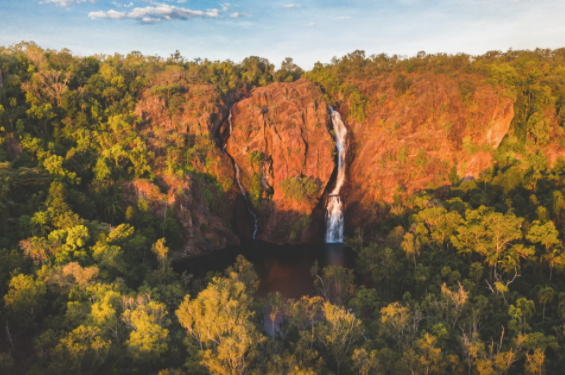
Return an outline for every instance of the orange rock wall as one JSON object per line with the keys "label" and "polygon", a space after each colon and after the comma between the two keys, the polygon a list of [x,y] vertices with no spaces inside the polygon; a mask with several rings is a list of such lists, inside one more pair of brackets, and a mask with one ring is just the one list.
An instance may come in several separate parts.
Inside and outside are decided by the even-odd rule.
{"label": "orange rock wall", "polygon": [[[158,217],[163,217],[167,208],[173,211],[181,232],[182,254],[188,256],[239,244],[239,239],[231,228],[238,192],[233,183],[233,172],[231,161],[214,143],[214,135],[222,122],[228,116],[228,106],[223,101],[221,97],[211,85],[193,84],[183,75],[165,74],[158,78],[145,90],[134,111],[143,121],[137,130],[147,138],[147,146],[155,155],[151,162],[156,176],[154,183],[144,180],[138,180],[126,186],[130,201],[142,198],[148,201],[152,210]],[[204,189],[211,191],[214,187],[202,179],[196,179],[189,175],[181,176],[167,172],[167,149],[170,144],[185,147],[189,135],[198,139],[208,139],[212,141],[206,155],[207,162],[195,161],[199,170],[205,170],[223,184],[232,187],[223,193],[221,199],[221,209],[210,207],[203,194]],[[180,96],[179,105],[175,111],[171,111],[166,94],[156,95],[150,88],[166,84],[180,86]],[[178,164],[183,162],[184,155],[175,155]],[[160,194],[160,188],[167,192]]]}
{"label": "orange rock wall", "polygon": [[[294,83],[276,83],[263,88],[253,89],[248,97],[234,105],[232,109],[232,132],[227,143],[226,149],[241,169],[241,181],[247,192],[250,190],[250,179],[253,173],[261,173],[264,192],[272,191],[272,197],[263,201],[261,206],[255,208],[259,216],[259,226],[258,239],[276,243],[299,242],[319,240],[311,225],[314,220],[319,222],[320,217],[310,217],[322,197],[326,186],[334,169],[334,142],[328,130],[330,123],[330,113],[319,88],[314,84],[305,80],[300,80]],[[285,196],[280,185],[285,179],[294,177],[307,177],[313,179],[319,187],[318,193],[311,200],[306,199],[298,201]],[[249,154],[254,151],[262,152],[266,157],[259,170],[249,162]]]}
{"label": "orange rock wall", "polygon": [[[253,188],[252,179],[255,174],[261,176],[261,200],[252,210],[258,215],[258,239],[275,243],[322,242],[325,229],[325,195],[335,169],[335,143],[330,134],[332,128],[330,111],[321,88],[314,83],[302,79],[293,83],[277,83],[254,89],[234,104],[234,97],[225,103],[220,95],[209,86],[185,84],[181,109],[171,113],[164,98],[151,95],[149,89],[138,103],[136,114],[144,119],[143,126],[138,130],[148,136],[148,147],[155,152],[156,164],[162,165],[167,142],[175,142],[179,134],[205,137],[207,133],[218,137],[217,144],[208,153],[207,160],[213,160],[211,173],[232,186],[224,195],[226,208],[222,214],[214,213],[205,203],[199,189],[207,187],[200,181],[192,181],[190,176],[181,178],[158,171],[157,183],[166,187],[167,192],[156,198],[149,194],[152,188],[141,189],[141,182],[134,182],[135,191],[154,203],[154,211],[163,213],[166,206],[175,207],[176,217],[182,229],[186,255],[237,244],[238,238],[250,238],[253,230],[252,221],[236,183],[231,162],[218,145],[226,143],[226,150],[241,169],[240,180],[248,196]],[[482,77],[470,75],[454,77],[429,73],[408,75],[412,85],[403,94],[394,89],[394,76],[382,76],[368,80],[347,82],[356,86],[370,100],[365,119],[360,122],[350,116],[348,98],[333,97],[348,129],[347,179],[341,193],[346,207],[346,231],[350,232],[356,227],[376,224],[384,217],[395,196],[404,196],[432,186],[439,187],[448,184],[448,173],[454,165],[460,177],[475,178],[492,163],[491,150],[497,147],[508,132],[514,115],[514,100],[500,89],[484,82]],[[287,178],[309,178],[316,182],[319,190],[309,199],[296,200],[284,195],[281,185]],[[475,89],[471,96],[463,98],[460,91],[460,81],[470,83]],[[259,165],[251,163],[249,155],[254,151],[263,153],[264,159]],[[232,130],[230,136],[227,118],[232,103]]]}
{"label": "orange rock wall", "polygon": [[[404,195],[420,191],[431,184],[438,187],[449,183],[447,177],[451,168],[455,165],[460,178],[475,178],[491,164],[490,148],[497,148],[510,127],[514,115],[513,100],[483,81],[480,76],[453,77],[431,74],[410,75],[411,87],[404,93],[396,92],[393,86],[395,76],[391,76],[367,82],[354,82],[371,101],[366,120],[359,123],[347,115],[349,110],[346,100],[340,109],[351,134],[350,148],[348,158],[348,180],[345,187],[347,210],[346,219],[349,228],[373,224],[382,212],[379,208],[378,201],[392,203],[395,195]],[[463,79],[476,86],[475,93],[464,101],[461,96],[458,83]]]}

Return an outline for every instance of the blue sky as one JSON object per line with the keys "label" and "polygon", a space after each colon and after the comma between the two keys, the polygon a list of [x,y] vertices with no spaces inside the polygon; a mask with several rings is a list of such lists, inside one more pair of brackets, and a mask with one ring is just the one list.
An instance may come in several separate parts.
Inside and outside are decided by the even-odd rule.
{"label": "blue sky", "polygon": [[479,54],[491,50],[550,48],[565,47],[565,0],[388,0],[369,1],[301,0],[284,1],[236,0],[218,1],[180,0],[0,0],[0,45],[9,45],[23,40],[34,41],[45,48],[59,49],[65,47],[80,55],[99,53],[111,54],[117,52],[124,54],[134,50],[151,55],[168,56],[177,49],[187,58],[229,59],[240,62],[245,56],[256,55],[265,57],[278,65],[285,56],[293,57],[298,64],[307,69],[311,68],[316,61],[329,62],[333,56],[340,56],[357,49],[365,50],[368,55],[382,52],[390,54],[415,55],[418,51]]}

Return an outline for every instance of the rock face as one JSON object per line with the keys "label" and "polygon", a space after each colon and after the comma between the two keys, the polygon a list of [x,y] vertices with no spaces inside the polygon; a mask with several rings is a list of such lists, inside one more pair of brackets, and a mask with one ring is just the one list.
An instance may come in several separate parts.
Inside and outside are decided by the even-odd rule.
{"label": "rock face", "polygon": [[[328,130],[331,126],[329,109],[323,100],[322,91],[314,84],[302,79],[293,83],[276,83],[265,87],[252,90],[249,96],[232,107],[232,130],[226,149],[240,168],[240,181],[255,203],[254,209],[258,215],[259,228],[257,238],[263,240],[276,243],[322,242],[325,228],[323,224],[323,198],[325,189],[335,168],[334,155],[334,142]],[[315,187],[300,199],[301,187],[307,190],[305,186]],[[249,238],[251,233],[240,233]]]}
{"label": "rock face", "polygon": [[[239,244],[239,239],[227,226],[229,222],[225,217],[221,217],[213,212],[214,208],[209,206],[202,196],[201,191],[205,186],[189,177],[179,178],[175,176],[160,176],[157,181],[158,185],[147,180],[136,180],[125,186],[129,204],[134,204],[140,199],[144,199],[149,205],[150,209],[160,218],[165,218],[166,212],[173,212],[174,218],[178,223],[180,230],[182,249],[176,255],[180,257],[191,256]],[[166,186],[166,192],[162,194],[160,186]]]}
{"label": "rock face", "polygon": [[[369,98],[370,104],[366,120],[359,123],[349,116],[346,122],[351,134],[351,144],[348,161],[349,169],[345,200],[347,205],[346,216],[347,232],[356,227],[375,223],[383,213],[381,202],[390,204],[398,197],[430,187],[439,187],[449,184],[448,175],[452,167],[456,167],[459,176],[465,178],[475,178],[492,163],[490,150],[498,146],[508,131],[514,115],[513,105],[514,100],[503,95],[500,90],[482,82],[482,77],[471,76],[451,78],[444,75],[425,74],[409,76],[412,84],[404,94],[395,90],[392,76],[377,80],[356,83],[362,92]],[[346,101],[340,109],[344,118],[349,114],[349,107]]]}
{"label": "rock face", "polygon": [[214,135],[223,119],[227,116],[228,108],[217,92],[211,85],[191,83],[184,75],[163,74],[155,78],[151,85],[142,93],[142,97],[137,103],[135,110],[136,115],[143,118],[144,122],[143,132],[150,132],[154,139],[166,138],[173,130],[176,134],[191,134],[197,136],[201,136],[207,133]]}
{"label": "rock face", "polygon": [[[230,228],[238,192],[233,182],[233,171],[230,159],[217,147],[213,136],[228,113],[228,107],[211,85],[193,84],[182,74],[167,73],[157,77],[150,87],[145,90],[134,111],[143,121],[138,130],[146,139],[148,149],[154,153],[152,164],[156,177],[153,183],[147,180],[137,180],[126,186],[128,204],[133,203],[141,198],[148,202],[152,211],[163,219],[168,208],[171,212],[179,225],[182,247],[180,256],[190,256],[233,245],[239,244],[239,239]],[[171,171],[171,165],[180,165],[186,163],[185,154],[171,154],[168,150],[172,144],[176,150],[192,148],[196,154],[191,161],[195,173],[189,174]]]}
{"label": "rock face", "polygon": [[[336,159],[330,112],[320,87],[304,79],[291,83],[277,83],[254,89],[231,107],[231,122],[227,120],[230,107],[211,86],[189,83],[187,78],[173,75],[157,78],[138,103],[135,113],[144,120],[138,131],[147,138],[147,147],[155,154],[156,177],[154,183],[143,180],[134,181],[126,188],[138,198],[144,198],[159,217],[163,217],[169,207],[180,226],[184,254],[189,255],[237,244],[240,238],[252,238],[254,227],[248,207],[259,217],[257,239],[275,243],[303,243],[324,241],[326,196],[335,179]],[[402,93],[395,89],[393,75],[348,83],[356,86],[368,99],[369,105],[364,120],[350,114],[351,104],[343,97],[338,108],[348,130],[347,176],[341,193],[345,206],[346,234],[350,234],[355,227],[377,224],[402,196],[429,188],[439,188],[450,183],[448,176],[454,166],[460,178],[475,178],[492,164],[491,150],[500,145],[514,117],[513,100],[499,88],[483,82],[482,77],[470,75],[453,77],[428,73],[408,75],[410,86]],[[167,146],[180,142],[200,142],[201,159],[192,160],[197,171],[203,171],[215,181],[200,178],[198,173],[186,175],[169,172]],[[239,179],[248,199],[247,203],[238,187],[231,158],[222,152],[222,145],[240,169]],[[172,85],[177,90],[172,97],[166,88]],[[210,202],[210,192],[215,190],[217,197]],[[562,149],[552,152],[559,155]]]}

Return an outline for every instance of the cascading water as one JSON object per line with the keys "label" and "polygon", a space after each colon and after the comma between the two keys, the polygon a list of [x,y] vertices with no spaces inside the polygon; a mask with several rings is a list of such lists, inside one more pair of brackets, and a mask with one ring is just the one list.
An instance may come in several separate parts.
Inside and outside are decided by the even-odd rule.
{"label": "cascading water", "polygon": [[336,140],[336,145],[338,156],[338,168],[336,184],[334,188],[328,196],[328,201],[326,218],[327,222],[326,243],[339,243],[343,242],[344,222],[343,206],[339,194],[342,186],[345,180],[345,167],[346,145],[346,140],[347,130],[343,122],[339,113],[331,108],[332,122]]}
{"label": "cascading water", "polygon": [[[246,205],[248,211],[252,217],[254,221],[254,225],[253,240],[255,240],[258,229],[258,220],[256,214],[251,210],[249,206],[249,202],[245,191],[240,181],[240,172],[239,168],[234,159],[226,150],[226,144],[224,144],[222,148],[223,153],[227,155],[230,159],[232,163],[235,173],[236,180],[241,193],[243,195]],[[229,128],[229,133],[228,137],[231,136],[232,130],[232,120],[231,107],[230,105],[228,118]]]}

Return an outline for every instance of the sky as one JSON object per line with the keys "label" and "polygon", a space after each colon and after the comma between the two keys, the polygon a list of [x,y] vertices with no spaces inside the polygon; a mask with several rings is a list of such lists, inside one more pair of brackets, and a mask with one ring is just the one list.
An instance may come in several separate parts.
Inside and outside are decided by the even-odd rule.
{"label": "sky", "polygon": [[328,63],[335,56],[339,57],[356,50],[364,50],[367,55],[382,53],[412,56],[418,51],[479,54],[492,50],[555,48],[565,47],[565,0],[294,0],[290,1],[246,0],[228,2],[190,0],[0,0],[0,45],[6,46],[23,41],[33,41],[44,48],[57,49],[67,48],[77,55],[127,53],[134,51],[167,57],[178,49],[186,59],[203,58],[238,62],[251,55],[264,57],[277,65],[286,57],[293,57],[296,63],[309,70],[317,61]]}

